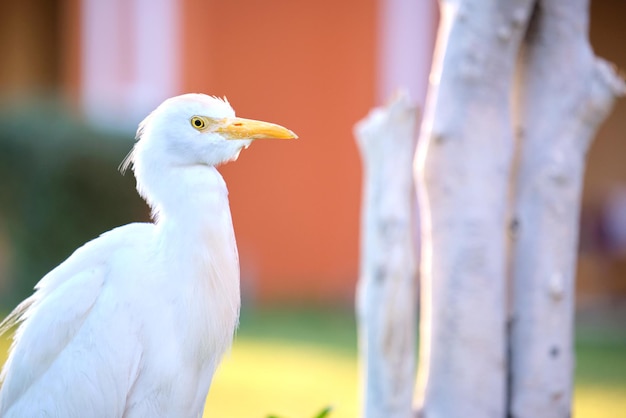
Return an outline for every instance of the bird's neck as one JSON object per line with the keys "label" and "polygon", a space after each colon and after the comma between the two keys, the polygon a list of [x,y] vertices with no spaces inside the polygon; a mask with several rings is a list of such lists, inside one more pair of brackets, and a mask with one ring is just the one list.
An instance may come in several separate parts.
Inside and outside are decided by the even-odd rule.
{"label": "bird's neck", "polygon": [[211,166],[198,165],[192,166],[171,167],[167,171],[167,175],[163,175],[158,169],[147,172],[136,173],[138,192],[144,197],[151,208],[157,225],[167,222],[174,223],[187,230],[186,226],[193,229],[198,229],[204,223],[211,224],[214,214],[228,209],[228,192],[225,182],[216,168]]}
{"label": "bird's neck", "polygon": [[[148,201],[154,212],[161,249],[172,259],[178,260],[194,269],[205,269],[219,259],[237,269],[236,278],[238,286],[238,268],[237,251],[230,210],[226,185],[222,177],[215,167],[204,166],[170,168],[165,176],[153,179],[159,181],[138,183],[138,188],[144,196],[149,196]],[[138,176],[143,180],[154,180],[144,176]]]}
{"label": "bird's neck", "polygon": [[208,336],[190,349],[196,350],[193,357],[209,361],[214,354],[220,357],[231,343],[235,327],[238,321],[240,302],[239,262],[230,212],[226,185],[218,171],[212,167],[199,167],[195,169],[187,168],[168,174],[167,196],[168,200],[160,200],[159,215],[157,221],[158,249],[164,255],[160,259],[168,260],[162,268],[176,278],[176,288],[188,291],[188,300],[201,300],[198,304],[182,307],[181,311],[189,318],[188,337],[184,340],[191,341],[199,335]]}
{"label": "bird's neck", "polygon": [[[201,166],[196,169],[187,168],[168,173],[169,184],[162,184],[167,190],[167,200],[161,198],[157,207],[158,215],[156,220],[159,248],[175,266],[170,266],[190,277],[207,277],[213,287],[223,288],[224,296],[228,295],[233,298],[232,305],[238,308],[239,292],[239,267],[236,244],[228,200],[228,193],[224,180],[214,167]],[[222,273],[217,275],[208,274],[217,269]]]}

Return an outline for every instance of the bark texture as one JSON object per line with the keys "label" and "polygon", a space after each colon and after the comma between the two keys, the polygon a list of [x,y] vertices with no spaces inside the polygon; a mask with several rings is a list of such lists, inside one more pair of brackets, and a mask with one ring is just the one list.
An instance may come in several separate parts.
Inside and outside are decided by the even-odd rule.
{"label": "bark texture", "polygon": [[416,170],[420,206],[422,217],[421,304],[420,353],[416,396],[421,416],[427,418],[503,418],[506,413],[506,258],[507,190],[514,141],[509,105],[516,58],[532,5],[532,0],[485,1],[477,0],[441,0],[441,21],[424,119],[417,151]]}
{"label": "bark texture", "polygon": [[417,109],[409,103],[407,95],[399,95],[384,109],[375,109],[355,127],[355,134],[362,156],[364,172],[361,236],[361,257],[360,276],[357,291],[357,306],[361,368],[364,374],[363,416],[367,418],[412,418],[412,394],[414,385],[417,293],[416,287],[417,265],[417,252],[414,241],[415,215],[415,196],[412,172],[412,163],[417,137]]}
{"label": "bark texture", "polygon": [[516,418],[566,418],[571,416],[573,373],[573,326],[575,275],[580,204],[586,153],[599,126],[608,114],[616,97],[624,93],[624,85],[607,63],[595,57],[588,42],[589,0],[539,0],[535,7],[518,65],[516,128],[521,150],[514,208],[515,241],[513,247],[513,311],[511,339],[511,397],[510,416]]}

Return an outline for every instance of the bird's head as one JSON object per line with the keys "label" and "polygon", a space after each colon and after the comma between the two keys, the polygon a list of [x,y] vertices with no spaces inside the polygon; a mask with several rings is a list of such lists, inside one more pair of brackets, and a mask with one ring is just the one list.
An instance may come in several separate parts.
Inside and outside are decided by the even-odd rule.
{"label": "bird's head", "polygon": [[132,164],[136,166],[149,160],[160,165],[161,171],[169,166],[188,166],[203,165],[214,166],[237,159],[241,150],[248,147],[254,139],[292,139],[297,137],[293,132],[279,125],[271,123],[236,117],[233,109],[227,101],[202,94],[186,94],[168,99],[153,111],[139,126],[137,134],[137,144],[122,165],[123,170]]}
{"label": "bird's head", "polygon": [[155,212],[158,212],[168,199],[175,200],[170,183],[177,179],[186,178],[188,183],[196,180],[198,173],[206,172],[207,168],[237,159],[241,150],[249,146],[254,139],[292,139],[297,137],[293,132],[279,125],[271,123],[236,117],[233,109],[227,101],[202,94],[186,94],[168,99],[155,109],[139,126],[137,133],[137,141],[132,151],[120,166],[122,172],[131,166],[137,179],[137,190],[148,202]]}

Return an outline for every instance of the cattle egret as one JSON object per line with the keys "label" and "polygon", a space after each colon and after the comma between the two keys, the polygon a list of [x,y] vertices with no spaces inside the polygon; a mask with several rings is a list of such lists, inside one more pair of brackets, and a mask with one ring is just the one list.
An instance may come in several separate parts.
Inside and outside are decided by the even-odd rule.
{"label": "cattle egret", "polygon": [[117,228],[82,246],[36,285],[34,294],[19,305],[1,325],[2,332],[19,323],[8,359],[3,369],[0,408],[0,417],[125,417],[200,417],[214,372],[224,352],[230,347],[238,320],[240,304],[238,257],[225,183],[215,166],[234,159],[257,138],[289,139],[297,137],[293,132],[279,125],[236,117],[227,101],[200,94],[188,94],[166,100],[140,124],[135,145],[122,167],[132,166],[137,182],[137,190],[151,207],[155,223],[135,223]]}

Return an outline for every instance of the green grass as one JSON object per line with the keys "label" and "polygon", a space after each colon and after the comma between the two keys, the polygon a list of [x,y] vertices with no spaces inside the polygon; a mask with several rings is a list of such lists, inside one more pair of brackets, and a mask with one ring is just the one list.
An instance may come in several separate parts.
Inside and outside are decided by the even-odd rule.
{"label": "green grass", "polygon": [[615,329],[579,328],[576,346],[577,363],[576,368],[574,412],[574,416],[585,418],[622,418],[626,416],[626,325]]}
{"label": "green grass", "polygon": [[[265,418],[272,415],[281,418],[312,418],[328,405],[334,408],[328,418],[353,418],[359,415],[359,376],[356,357],[356,333],[354,320],[350,312],[294,309],[245,312],[232,350],[217,371],[207,403],[204,417]],[[599,332],[582,329],[579,333],[576,346],[577,360],[574,414],[577,418],[616,418],[625,416],[626,406],[626,331]],[[0,361],[2,361],[9,343],[0,340]]]}

